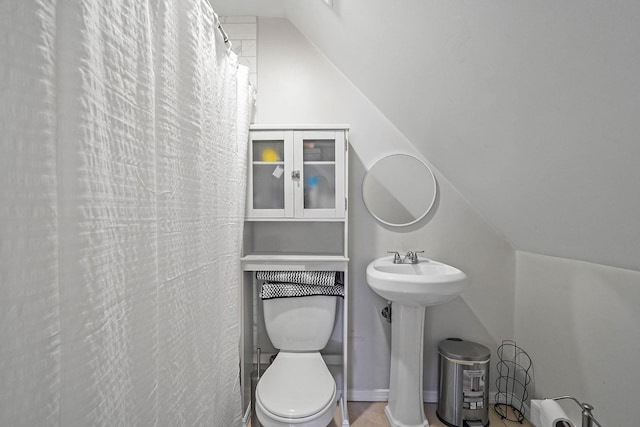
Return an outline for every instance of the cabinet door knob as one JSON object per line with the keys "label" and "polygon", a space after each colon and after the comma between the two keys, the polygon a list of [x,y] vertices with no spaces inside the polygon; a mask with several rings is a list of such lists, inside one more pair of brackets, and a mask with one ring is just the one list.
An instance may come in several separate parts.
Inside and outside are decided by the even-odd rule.
{"label": "cabinet door knob", "polygon": [[300,170],[293,170],[291,174],[292,181],[293,180],[300,180]]}

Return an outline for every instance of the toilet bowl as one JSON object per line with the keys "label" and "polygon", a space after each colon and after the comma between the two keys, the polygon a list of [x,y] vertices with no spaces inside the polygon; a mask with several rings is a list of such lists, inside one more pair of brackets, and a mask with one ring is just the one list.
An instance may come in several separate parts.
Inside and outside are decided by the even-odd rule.
{"label": "toilet bowl", "polygon": [[334,416],[336,402],[336,385],[334,380],[319,352],[307,353],[293,353],[281,351],[274,361],[261,378],[256,389],[256,409],[258,417],[264,427],[281,427],[285,426],[308,427],[326,427]]}
{"label": "toilet bowl", "polygon": [[311,296],[263,300],[265,327],[274,347],[280,350],[274,361],[266,370],[260,379],[256,388],[255,411],[263,427],[326,427],[332,420],[336,406],[336,384],[319,351],[325,347],[330,337],[334,325],[337,297],[331,296]]}

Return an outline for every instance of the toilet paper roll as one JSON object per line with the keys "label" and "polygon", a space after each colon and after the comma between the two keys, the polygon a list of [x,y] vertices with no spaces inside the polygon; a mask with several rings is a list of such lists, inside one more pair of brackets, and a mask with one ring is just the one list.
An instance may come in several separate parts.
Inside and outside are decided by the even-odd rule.
{"label": "toilet paper roll", "polygon": [[556,401],[549,399],[542,400],[540,411],[540,419],[541,425],[538,427],[574,427],[574,424],[570,421],[562,408]]}

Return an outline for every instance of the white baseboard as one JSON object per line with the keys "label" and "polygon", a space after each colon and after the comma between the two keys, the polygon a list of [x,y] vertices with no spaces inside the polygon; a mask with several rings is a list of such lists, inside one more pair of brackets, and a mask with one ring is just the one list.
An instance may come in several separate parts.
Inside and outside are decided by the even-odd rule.
{"label": "white baseboard", "polygon": [[377,402],[388,401],[389,389],[347,389],[347,401],[373,402]]}
{"label": "white baseboard", "polygon": [[[388,401],[389,389],[348,389],[347,396],[347,401],[377,402]],[[423,402],[428,403],[438,403],[438,394],[437,390],[423,390]],[[494,405],[496,392],[489,392],[489,403]]]}
{"label": "white baseboard", "polygon": [[[356,401],[377,402],[388,401],[389,389],[349,389],[347,393],[347,401]],[[429,403],[437,403],[438,392],[434,390],[425,390],[423,393],[423,401]]]}
{"label": "white baseboard", "polygon": [[423,393],[423,402],[428,403],[437,403],[438,401],[438,392],[435,390],[424,390]]}

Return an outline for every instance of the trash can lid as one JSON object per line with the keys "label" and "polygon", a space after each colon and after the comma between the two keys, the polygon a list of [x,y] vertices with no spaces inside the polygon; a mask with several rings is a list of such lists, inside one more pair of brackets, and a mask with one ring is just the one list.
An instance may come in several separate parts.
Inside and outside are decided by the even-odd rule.
{"label": "trash can lid", "polygon": [[459,338],[447,338],[439,343],[438,348],[439,353],[444,356],[453,359],[468,361],[487,361],[490,357],[490,350],[486,347],[477,343],[469,341],[465,341]]}

